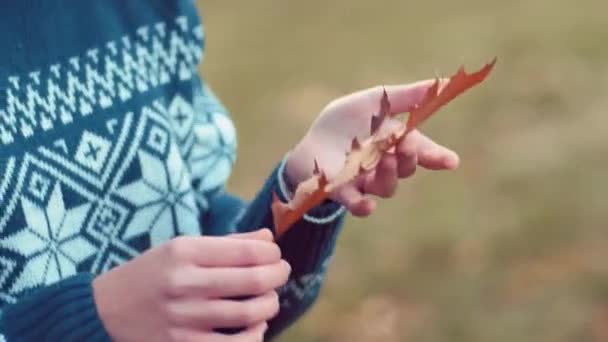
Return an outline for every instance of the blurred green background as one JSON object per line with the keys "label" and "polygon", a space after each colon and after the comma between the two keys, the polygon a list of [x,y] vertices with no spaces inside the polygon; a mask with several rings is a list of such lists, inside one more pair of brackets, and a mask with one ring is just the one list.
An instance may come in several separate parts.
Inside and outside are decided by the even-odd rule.
{"label": "blurred green background", "polygon": [[401,185],[397,197],[380,203],[379,209],[370,219],[349,218],[319,302],[305,317],[278,340],[283,341],[608,341],[608,207],[604,196],[608,195],[608,2],[585,0],[440,1],[362,0],[304,1],[264,0],[231,2],[211,0],[199,1],[206,27],[207,49],[202,71],[233,115],[239,132],[239,155],[229,189],[251,198],[276,162],[293,146],[322,108],[335,97],[380,84],[403,83],[440,75],[449,76],[462,64],[471,71],[498,56],[497,66],[488,80],[444,108],[422,130],[430,136],[461,153],[462,166],[452,174],[422,171]]}

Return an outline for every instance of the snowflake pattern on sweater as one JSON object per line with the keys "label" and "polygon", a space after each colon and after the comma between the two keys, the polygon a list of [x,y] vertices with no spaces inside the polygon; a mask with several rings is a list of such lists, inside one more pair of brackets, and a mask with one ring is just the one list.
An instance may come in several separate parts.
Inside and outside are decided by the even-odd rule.
{"label": "snowflake pattern on sweater", "polygon": [[[106,341],[110,339],[96,311],[91,286],[92,278],[178,235],[222,235],[272,226],[271,204],[273,191],[285,201],[284,161],[276,165],[256,196],[249,203],[223,190],[234,163],[237,142],[235,128],[227,111],[197,72],[204,53],[205,33],[191,0],[107,0],[89,3],[77,0],[51,0],[39,2],[8,0],[1,22],[16,31],[0,30],[0,42],[13,49],[0,56],[0,341]],[[269,324],[267,338],[273,337],[299,318],[316,300],[343,221],[344,208],[333,201],[313,209],[278,241],[283,257],[293,266],[290,281],[278,291],[282,310]],[[35,20],[42,11],[48,19],[45,26]]]}
{"label": "snowflake pattern on sweater", "polygon": [[[14,153],[1,161],[0,204],[0,301],[11,304],[21,292],[43,285],[48,285],[80,271],[102,272],[137,255],[145,248],[157,245],[177,235],[197,235],[201,233],[198,217],[207,207],[205,193],[219,187],[226,181],[235,157],[236,137],[233,126],[224,109],[211,92],[196,76],[203,35],[201,25],[190,25],[186,17],[179,17],[172,23],[159,23],[137,29],[137,34],[89,51],[64,63],[53,64],[48,70],[32,72],[27,78],[11,77],[6,109],[0,109],[0,140],[5,148],[60,130],[72,130],[69,137],[59,133],[50,143]],[[183,92],[175,92],[171,98],[154,97],[137,112],[103,111],[129,101],[133,95],[175,82],[175,78],[187,85]],[[86,127],[78,131],[73,121],[88,120]],[[194,181],[199,191],[192,191]]]}

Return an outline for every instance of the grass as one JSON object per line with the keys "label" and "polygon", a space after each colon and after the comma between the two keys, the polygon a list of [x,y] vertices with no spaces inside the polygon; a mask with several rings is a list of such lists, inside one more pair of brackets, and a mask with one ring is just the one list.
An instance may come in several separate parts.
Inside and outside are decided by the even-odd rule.
{"label": "grass", "polygon": [[202,72],[232,112],[240,136],[239,156],[228,188],[251,198],[273,166],[300,137],[323,106],[337,96],[379,84],[402,83],[454,72],[461,63],[473,70],[498,55],[498,63],[489,80],[442,110],[423,130],[432,137],[460,152],[463,166],[453,173],[421,172],[401,185],[397,197],[382,202],[377,213],[366,220],[349,218],[320,301],[305,317],[279,340],[284,341],[608,341],[608,216],[605,197],[608,193],[608,119],[605,108],[608,104],[608,33],[605,16],[608,4],[599,0],[423,1],[377,0],[295,1],[263,0],[235,3],[200,1],[207,34],[207,48]]}

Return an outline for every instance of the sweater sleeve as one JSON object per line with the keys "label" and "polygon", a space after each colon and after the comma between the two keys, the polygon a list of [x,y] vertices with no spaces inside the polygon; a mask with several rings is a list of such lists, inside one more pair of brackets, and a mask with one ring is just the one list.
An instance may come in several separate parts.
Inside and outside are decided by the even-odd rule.
{"label": "sweater sleeve", "polygon": [[19,298],[17,302],[2,308],[0,319],[0,342],[49,342],[53,341],[72,342],[82,341],[99,342],[107,342],[111,341],[98,315],[93,296],[92,283],[93,276],[84,272],[45,287],[39,288]]}
{"label": "sweater sleeve", "polygon": [[[328,264],[334,252],[336,240],[343,225],[345,209],[337,203],[332,201],[327,202],[313,209],[277,241],[282,251],[283,258],[291,264],[292,270],[288,283],[279,289],[281,309],[278,315],[270,322],[266,338],[271,339],[283,331],[304,314],[314,303],[318,297],[324,280]],[[289,196],[289,190],[285,182],[283,161],[274,170],[254,199],[247,203],[232,195],[225,193],[215,196],[210,206],[210,226],[231,225],[239,232],[252,231],[261,228],[270,228],[274,231],[271,209],[272,196],[273,190],[284,202]]]}

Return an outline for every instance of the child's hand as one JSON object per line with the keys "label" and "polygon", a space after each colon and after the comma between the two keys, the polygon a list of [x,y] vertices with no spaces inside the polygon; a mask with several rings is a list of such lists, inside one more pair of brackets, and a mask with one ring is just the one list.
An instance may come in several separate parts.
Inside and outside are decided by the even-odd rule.
{"label": "child's hand", "polygon": [[[255,232],[222,237],[179,237],[99,276],[93,283],[96,304],[100,317],[113,339],[118,342],[143,341],[157,342],[190,341],[261,341],[267,327],[266,322],[277,314],[279,308],[278,297],[275,289],[285,284],[290,272],[290,267],[281,257],[280,249],[273,241],[273,235],[268,229]],[[249,327],[237,335],[224,335],[214,332],[214,328],[234,328]],[[244,296],[253,298],[245,300],[230,300],[225,298]]]}
{"label": "child's hand", "polygon": [[[322,112],[305,136],[289,155],[287,160],[286,173],[291,182],[296,184],[312,176],[315,157],[320,167],[330,178],[338,172],[344,164],[346,151],[350,151],[352,140],[356,136],[361,142],[370,135],[371,117],[379,112],[384,87],[376,87],[354,93],[331,102]],[[407,178],[415,172],[417,165],[434,170],[447,170],[457,168],[459,161],[457,154],[450,150],[437,144],[419,132],[414,130],[404,139],[396,149],[396,153],[384,155],[375,172],[359,177],[349,184],[335,191],[331,198],[341,203],[355,216],[366,216],[372,213],[375,207],[375,201],[366,194],[387,198],[394,194],[399,178]],[[419,103],[434,80],[428,80],[410,84],[385,87],[391,106],[391,113],[405,113],[415,104]]]}

